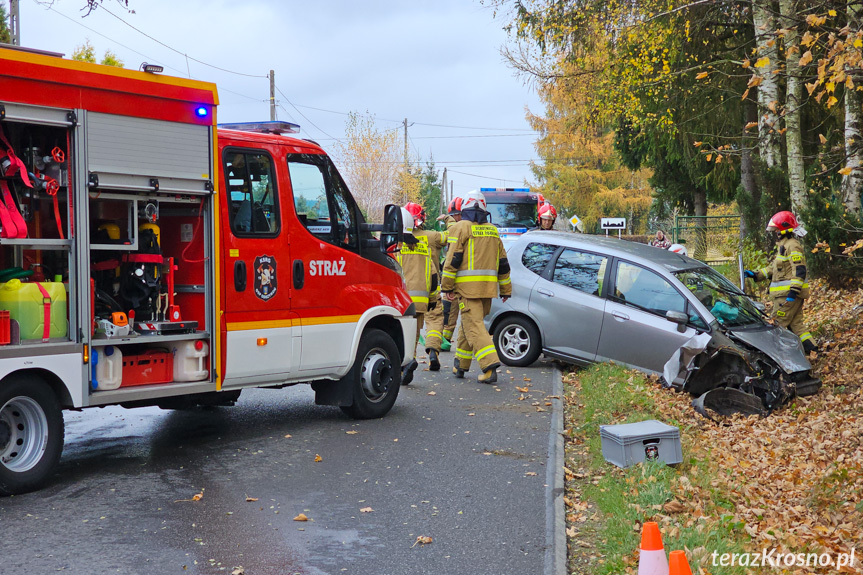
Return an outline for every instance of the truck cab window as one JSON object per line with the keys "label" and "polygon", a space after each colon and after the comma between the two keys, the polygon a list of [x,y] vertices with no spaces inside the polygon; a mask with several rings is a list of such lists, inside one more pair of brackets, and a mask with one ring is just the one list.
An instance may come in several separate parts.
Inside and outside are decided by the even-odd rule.
{"label": "truck cab window", "polygon": [[224,171],[230,208],[231,228],[236,236],[276,236],[280,228],[277,194],[275,188],[275,179],[272,161],[268,154],[232,149],[227,149],[224,158],[225,164]]}
{"label": "truck cab window", "polygon": [[304,154],[288,156],[288,165],[296,212],[301,223],[314,235],[324,241],[349,249],[356,250],[358,245],[357,228],[357,210],[356,205],[331,163],[323,156]]}

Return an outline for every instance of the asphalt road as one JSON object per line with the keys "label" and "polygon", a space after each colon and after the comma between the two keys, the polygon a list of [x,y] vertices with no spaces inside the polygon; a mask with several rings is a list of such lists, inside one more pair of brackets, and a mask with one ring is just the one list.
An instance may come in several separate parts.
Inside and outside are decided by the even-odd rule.
{"label": "asphalt road", "polygon": [[[545,482],[551,409],[545,398],[552,393],[553,364],[540,362],[530,369],[502,368],[498,387],[453,378],[447,365],[453,354],[441,354],[445,364],[441,372],[418,371],[414,383],[403,388],[392,412],[385,419],[356,422],[336,408],[314,406],[312,392],[306,385],[282,390],[246,390],[235,407],[179,411],[109,408],[66,413],[66,448],[52,484],[38,493],[0,499],[0,572],[34,575],[52,573],[196,574],[229,573],[241,565],[246,575],[337,574],[542,574],[546,539]],[[420,536],[433,538],[430,544],[414,544]],[[293,519],[301,513],[309,518],[304,523]]]}

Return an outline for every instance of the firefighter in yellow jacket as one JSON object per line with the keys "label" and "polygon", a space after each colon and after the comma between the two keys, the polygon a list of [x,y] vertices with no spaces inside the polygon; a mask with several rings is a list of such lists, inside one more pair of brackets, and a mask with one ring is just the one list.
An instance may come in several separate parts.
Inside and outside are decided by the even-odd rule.
{"label": "firefighter in yellow jacket", "polygon": [[800,338],[806,353],[818,350],[810,332],[806,329],[803,319],[804,302],[810,296],[804,250],[797,236],[806,234],[791,211],[783,211],[775,214],[770,221],[766,231],[779,233],[779,239],[776,246],[777,254],[770,266],[757,271],[746,270],[745,275],[758,281],[770,278],[769,295],[772,302],[772,318],[775,324],[787,328]]}
{"label": "firefighter in yellow jacket", "polygon": [[[416,308],[417,334],[418,339],[424,322],[424,317],[429,310],[435,308],[435,301],[429,297],[438,291],[438,275],[433,264],[427,242],[419,241],[413,234],[414,219],[412,214],[403,207],[402,212],[405,240],[395,258],[401,266],[407,290]],[[418,366],[414,350],[414,359],[403,368],[402,379],[402,384],[407,385],[413,380],[414,372]]]}
{"label": "firefighter in yellow jacket", "polygon": [[[425,340],[418,339],[424,346],[429,358],[429,371],[439,371],[440,363],[438,355],[441,351],[443,323],[443,306],[440,299],[440,290],[436,289],[430,296],[430,305],[424,320],[426,328]],[[447,233],[423,229],[426,218],[425,209],[419,204],[410,202],[403,207],[414,216],[414,230],[413,234],[421,243],[425,243],[428,249],[433,266],[433,271],[439,278],[440,270],[440,257],[442,249],[447,245]]]}
{"label": "firefighter in yellow jacket", "polygon": [[478,382],[494,384],[497,380],[496,368],[500,366],[499,359],[491,337],[483,322],[485,316],[489,313],[492,299],[499,295],[505,301],[511,296],[510,267],[496,227],[487,223],[486,198],[479,192],[473,191],[468,193],[462,205],[462,220],[449,230],[450,236],[456,239],[450,244],[442,276],[441,288],[446,298],[452,301],[458,296],[462,322],[457,343],[455,363],[453,373],[460,378],[469,370],[473,357],[479,362],[482,372],[478,377]]}
{"label": "firefighter in yellow jacket", "polygon": [[[441,348],[442,351],[449,351],[451,347],[451,342],[454,341],[454,335],[458,319],[459,313],[457,301],[452,301],[442,298],[444,324],[442,333],[443,337]],[[456,197],[449,203],[447,214],[438,218],[439,220],[443,220],[448,232],[455,224],[461,220],[462,197]],[[454,244],[455,238],[448,234],[447,240],[448,246]]]}

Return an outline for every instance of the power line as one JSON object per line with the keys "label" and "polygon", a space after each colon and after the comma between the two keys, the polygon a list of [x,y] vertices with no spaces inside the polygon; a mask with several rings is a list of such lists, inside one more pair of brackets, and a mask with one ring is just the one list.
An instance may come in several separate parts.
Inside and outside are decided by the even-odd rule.
{"label": "power line", "polygon": [[110,15],[132,29],[153,41],[174,52],[183,56],[188,59],[205,66],[225,72],[245,77],[262,78],[266,78],[267,76],[243,73],[216,66],[192,57],[185,53],[153,37],[132,25],[110,11],[101,4],[97,5]]}
{"label": "power line", "polygon": [[342,141],[338,138],[335,138],[329,134],[319,127],[300,111],[281,90],[277,85],[276,89],[283,98],[305,119],[314,127],[329,138],[338,141]]}

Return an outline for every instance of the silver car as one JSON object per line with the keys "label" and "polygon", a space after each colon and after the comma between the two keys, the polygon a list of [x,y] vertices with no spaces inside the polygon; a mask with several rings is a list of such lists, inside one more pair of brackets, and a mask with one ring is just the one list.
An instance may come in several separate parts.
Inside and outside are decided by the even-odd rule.
{"label": "silver car", "polygon": [[507,246],[514,296],[505,303],[495,299],[486,321],[502,361],[508,365],[525,366],[534,362],[541,354],[575,364],[611,361],[650,373],[662,374],[666,364],[680,348],[695,341],[708,342],[701,357],[672,382],[698,396],[720,386],[756,395],[768,411],[792,396],[816,392],[821,382],[810,376],[810,365],[798,338],[789,331],[769,324],[758,307],[729,280],[702,262],[662,249],[608,237],[549,231],[530,231]]}

